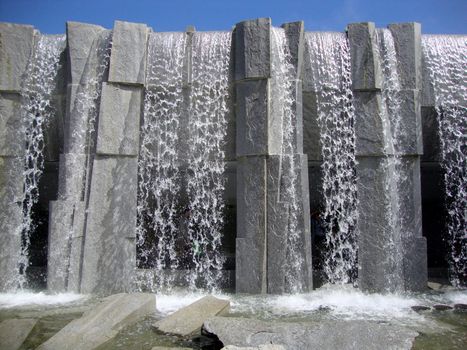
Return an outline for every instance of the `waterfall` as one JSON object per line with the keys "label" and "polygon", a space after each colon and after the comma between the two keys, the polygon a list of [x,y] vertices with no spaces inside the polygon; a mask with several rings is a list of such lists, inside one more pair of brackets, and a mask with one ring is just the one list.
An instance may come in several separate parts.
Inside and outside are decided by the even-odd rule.
{"label": "waterfall", "polygon": [[[220,250],[224,224],[225,154],[224,150],[229,108],[229,91],[231,32],[206,32],[189,35],[178,33],[154,33],[150,35],[147,76],[148,86],[145,93],[144,116],[139,164],[138,229],[138,257],[140,267],[155,269],[155,279],[151,288],[158,290],[172,288],[177,270],[188,270],[182,281],[192,289],[203,288],[214,290],[219,286],[224,259]],[[191,51],[186,50],[191,44]]]}
{"label": "waterfall", "polygon": [[385,143],[385,151],[386,157],[384,161],[386,214],[387,219],[385,229],[387,239],[385,249],[394,253],[388,255],[391,260],[387,266],[392,266],[391,273],[386,276],[392,287],[395,291],[404,289],[399,279],[403,274],[403,241],[405,225],[404,224],[404,214],[401,209],[402,192],[401,194],[402,184],[405,180],[405,176],[402,170],[403,161],[401,157],[399,143],[401,139],[401,98],[400,94],[401,86],[397,66],[397,60],[394,42],[391,32],[387,29],[377,29],[378,46],[382,71],[382,85],[381,89],[382,107],[381,113],[383,120],[383,135]]}
{"label": "waterfall", "polygon": [[48,123],[55,117],[55,105],[53,101],[57,80],[57,74],[60,67],[60,56],[64,49],[65,41],[65,36],[41,35],[38,41],[32,58],[28,65],[21,91],[21,106],[26,138],[26,146],[23,177],[23,220],[21,230],[21,250],[18,255],[18,274],[16,283],[21,289],[27,286],[26,271],[29,265],[29,259],[30,237],[38,225],[33,219],[34,206],[39,202],[39,184],[44,168],[44,156],[43,151],[45,146],[44,137],[44,130],[48,127]]}
{"label": "waterfall", "polygon": [[227,128],[228,103],[231,36],[231,32],[209,32],[205,33],[194,33],[192,47],[192,82],[189,121],[189,163],[187,171],[187,192],[189,203],[188,235],[192,245],[191,249],[194,265],[190,283],[193,287],[197,279],[203,279],[208,289],[214,289],[218,284],[221,270],[224,260],[220,250],[224,219],[225,161],[224,145]]}
{"label": "waterfall", "polygon": [[296,102],[294,92],[296,81],[296,70],[292,62],[292,58],[284,29],[280,28],[272,28],[271,53],[271,92],[272,96],[271,111],[272,118],[279,118],[275,132],[280,134],[281,139],[280,196],[277,200],[284,203],[288,206],[288,221],[286,247],[286,274],[285,279],[287,292],[301,292],[304,288],[300,279],[304,258],[300,245],[302,241],[299,228],[300,202],[300,195],[297,189],[299,178],[299,171],[300,163],[295,155],[297,151],[296,146],[296,133],[297,117],[293,108]]}
{"label": "waterfall", "polygon": [[349,47],[344,33],[308,32],[305,36],[307,48],[310,56],[312,79],[317,100],[318,124],[320,131],[320,141],[322,160],[321,170],[323,181],[322,191],[324,199],[324,209],[320,216],[320,220],[324,224],[326,233],[326,252],[323,269],[327,279],[331,283],[347,283],[355,281],[357,274],[357,247],[356,243],[357,235],[357,200],[355,148],[354,109],[352,101],[350,56]]}
{"label": "waterfall", "polygon": [[450,250],[448,258],[451,283],[456,286],[465,285],[467,278],[467,237],[466,233],[467,199],[467,179],[466,175],[467,143],[467,88],[465,83],[467,79],[467,37],[461,36],[423,35],[422,39],[423,59],[427,67],[430,77],[430,82],[434,92],[435,106],[437,112],[442,156],[442,167],[444,171],[445,194],[448,217],[447,222],[448,235],[446,240]]}
{"label": "waterfall", "polygon": [[139,161],[139,183],[137,241],[139,261],[139,265],[155,269],[157,274],[155,285],[160,288],[169,288],[172,284],[172,276],[163,274],[163,269],[177,269],[181,263],[176,248],[177,234],[179,229],[177,219],[180,214],[179,201],[181,174],[178,147],[180,121],[183,111],[183,69],[186,47],[186,33],[152,33],[149,38],[148,64],[147,71],[147,86],[144,99],[144,120],[141,129],[141,137]]}

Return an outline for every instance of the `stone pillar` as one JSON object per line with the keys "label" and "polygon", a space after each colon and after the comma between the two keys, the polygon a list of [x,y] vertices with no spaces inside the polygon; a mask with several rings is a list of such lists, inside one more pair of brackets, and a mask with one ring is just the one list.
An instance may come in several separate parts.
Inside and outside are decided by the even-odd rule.
{"label": "stone pillar", "polygon": [[136,248],[135,243],[136,231],[137,179],[137,160],[139,148],[139,128],[142,109],[142,94],[145,81],[148,29],[147,25],[116,21],[114,25],[112,51],[110,61],[108,83],[103,85],[97,133],[96,155],[93,161],[85,230],[81,283],[81,293],[107,294],[130,290],[136,268]]}
{"label": "stone pillar", "polygon": [[[236,290],[240,293],[287,293],[285,263],[287,247],[288,205],[287,200],[281,200],[281,188],[284,184],[280,173],[281,155],[280,137],[274,137],[282,128],[281,119],[271,115],[270,103],[274,97],[270,95],[271,61],[271,22],[268,17],[237,23],[235,31],[235,72],[237,129],[236,142],[237,168],[237,228],[236,251]],[[308,181],[306,156],[303,155],[301,108],[301,70],[303,51],[303,22],[284,25],[293,62],[297,72],[294,82],[297,103],[293,107],[297,112],[297,124],[294,143],[294,164],[298,164],[298,191],[301,195],[299,225],[304,259],[299,278],[305,289],[312,289],[311,272],[311,249],[309,225]]]}
{"label": "stone pillar", "polygon": [[[421,213],[419,167],[419,156],[421,152],[421,133],[419,100],[420,92],[420,33],[418,24],[406,24],[389,26],[395,42],[399,75],[401,79],[401,134],[396,144],[400,149],[393,150],[387,137],[392,134],[391,126],[381,101],[382,75],[375,25],[370,22],[352,24],[348,25],[348,32],[352,63],[352,75],[356,121],[356,144],[359,209],[359,285],[364,290],[380,292],[423,289],[426,285],[426,245],[421,234]],[[399,187],[399,203],[392,203],[387,185],[388,180],[392,175],[386,164],[396,153],[401,163],[401,183]],[[388,212],[394,204],[400,207],[399,212],[404,215],[401,227],[395,227],[388,216]]]}
{"label": "stone pillar", "polygon": [[[83,106],[88,92],[88,84],[91,79],[96,79],[97,44],[105,29],[99,26],[75,22],[66,22],[67,38],[67,79],[66,114],[63,122],[64,145],[63,152],[59,157],[58,200],[50,202],[49,213],[49,236],[47,286],[49,291],[53,292],[66,291],[79,292],[80,275],[82,258],[82,243],[84,234],[85,206],[84,195],[86,191],[85,183],[89,153],[86,149],[85,136],[88,132],[88,114],[84,112]],[[94,104],[95,100],[89,99],[90,105]]]}
{"label": "stone pillar", "polygon": [[421,197],[420,162],[423,152],[422,128],[421,115],[422,66],[421,27],[419,23],[412,22],[388,25],[394,40],[398,64],[398,69],[401,85],[401,99],[402,131],[399,153],[403,154],[402,159],[403,176],[405,180],[401,186],[401,213],[404,213],[403,219],[404,233],[402,237],[403,249],[403,261],[404,287],[406,291],[424,291],[427,287],[427,248],[426,239],[422,235],[422,214]]}
{"label": "stone pillar", "polygon": [[11,278],[17,274],[18,260],[21,249],[22,203],[23,191],[23,177],[25,142],[25,136],[21,108],[21,81],[34,50],[35,32],[33,26],[5,23],[0,23],[0,242],[0,292],[16,287]]}

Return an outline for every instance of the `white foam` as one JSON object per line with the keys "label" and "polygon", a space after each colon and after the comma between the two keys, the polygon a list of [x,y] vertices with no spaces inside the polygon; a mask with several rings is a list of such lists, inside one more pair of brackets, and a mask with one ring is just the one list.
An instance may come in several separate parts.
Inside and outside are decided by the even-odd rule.
{"label": "white foam", "polygon": [[24,292],[12,293],[0,293],[0,308],[9,308],[27,306],[47,306],[62,305],[72,303],[86,298],[86,296],[81,294],[70,293],[48,294],[41,292],[37,293],[33,292],[25,291]]}
{"label": "white foam", "polygon": [[156,307],[159,312],[163,314],[169,314],[174,312],[183,307],[187,306],[192,303],[202,298],[205,295],[200,293],[178,292],[179,293],[167,294],[158,294],[156,297]]}
{"label": "white foam", "polygon": [[446,298],[448,302],[456,304],[467,304],[467,290],[460,290],[456,291],[447,292],[444,294],[445,300]]}

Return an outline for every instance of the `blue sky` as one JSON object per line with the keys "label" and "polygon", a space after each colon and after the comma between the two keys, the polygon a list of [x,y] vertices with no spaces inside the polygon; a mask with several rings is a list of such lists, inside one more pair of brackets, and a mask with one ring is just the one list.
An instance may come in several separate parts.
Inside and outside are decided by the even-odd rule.
{"label": "blue sky", "polygon": [[333,31],[343,31],[347,23],[367,21],[373,21],[381,28],[391,23],[415,21],[422,23],[422,33],[457,34],[467,34],[467,0],[288,0],[226,0],[69,0],[0,0],[0,21],[28,24],[33,25],[43,33],[52,34],[65,32],[65,21],[70,20],[102,25],[107,28],[112,28],[114,19],[146,23],[157,31],[183,31],[187,25],[194,25],[197,30],[227,30],[240,21],[260,17],[271,17],[274,25],[304,19],[306,30]]}

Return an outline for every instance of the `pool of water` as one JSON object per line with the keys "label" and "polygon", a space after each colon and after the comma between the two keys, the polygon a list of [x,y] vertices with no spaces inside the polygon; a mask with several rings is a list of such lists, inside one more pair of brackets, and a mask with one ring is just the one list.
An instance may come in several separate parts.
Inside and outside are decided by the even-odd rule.
{"label": "pool of water", "polygon": [[[457,310],[435,311],[432,306],[439,304],[467,304],[467,290],[453,290],[442,292],[430,292],[421,294],[387,295],[364,293],[350,286],[325,286],[310,293],[293,295],[269,296],[257,296],[226,294],[218,294],[217,297],[230,300],[231,304],[230,316],[255,318],[272,322],[277,321],[293,322],[297,321],[314,323],[326,320],[368,320],[380,323],[394,324],[414,330],[420,334],[416,339],[413,349],[465,349],[467,338],[467,312]],[[45,341],[72,320],[80,316],[99,301],[99,298],[75,294],[63,294],[30,293],[0,294],[0,321],[9,318],[35,318],[39,320],[36,326],[21,349],[33,349]],[[180,290],[156,296],[157,308],[152,316],[124,329],[112,340],[99,348],[100,350],[121,349],[150,349],[154,346],[181,347],[200,349],[205,345],[203,338],[187,339],[161,334],[153,330],[152,325],[155,321],[205,296],[202,292],[194,293]],[[430,310],[415,312],[411,307],[418,305],[429,306]]]}

